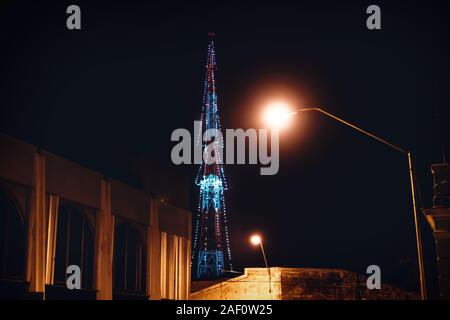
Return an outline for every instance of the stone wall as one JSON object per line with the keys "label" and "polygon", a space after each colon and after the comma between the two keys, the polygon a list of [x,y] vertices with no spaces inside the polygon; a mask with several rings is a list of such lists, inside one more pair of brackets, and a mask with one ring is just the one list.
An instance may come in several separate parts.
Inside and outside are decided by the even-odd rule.
{"label": "stone wall", "polygon": [[387,284],[383,284],[381,290],[367,290],[365,277],[349,271],[336,269],[294,268],[283,268],[275,267],[270,269],[270,278],[268,268],[246,268],[244,275],[231,279],[223,281],[191,293],[191,299],[196,300],[257,300],[261,299],[276,300],[369,300],[382,299],[399,300],[418,299],[417,295],[406,292]]}
{"label": "stone wall", "polygon": [[280,277],[281,275],[280,268],[270,268],[271,275],[269,279],[267,268],[246,268],[244,275],[223,281],[195,292],[191,293],[190,299],[195,300],[240,300],[244,299],[253,300],[281,300],[281,284]]}

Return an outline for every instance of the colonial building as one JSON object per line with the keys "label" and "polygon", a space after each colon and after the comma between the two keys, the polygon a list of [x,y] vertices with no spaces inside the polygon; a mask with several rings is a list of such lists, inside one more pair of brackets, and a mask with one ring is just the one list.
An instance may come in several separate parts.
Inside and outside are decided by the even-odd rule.
{"label": "colonial building", "polygon": [[[31,299],[187,299],[190,291],[191,213],[120,182],[29,144],[0,134],[0,298]],[[81,290],[69,290],[66,285],[67,269],[71,265],[79,266],[81,271]]]}

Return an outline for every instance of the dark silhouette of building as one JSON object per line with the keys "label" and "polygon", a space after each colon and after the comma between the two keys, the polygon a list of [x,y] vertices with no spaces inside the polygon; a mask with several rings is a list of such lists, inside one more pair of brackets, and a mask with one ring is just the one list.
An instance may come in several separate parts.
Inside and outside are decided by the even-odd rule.
{"label": "dark silhouette of building", "polygon": [[450,300],[450,193],[449,180],[450,176],[449,171],[449,164],[434,164],[431,168],[433,176],[433,187],[434,191],[433,208],[423,210],[429,223],[433,231],[436,245],[437,267],[439,287],[440,299],[445,300]]}

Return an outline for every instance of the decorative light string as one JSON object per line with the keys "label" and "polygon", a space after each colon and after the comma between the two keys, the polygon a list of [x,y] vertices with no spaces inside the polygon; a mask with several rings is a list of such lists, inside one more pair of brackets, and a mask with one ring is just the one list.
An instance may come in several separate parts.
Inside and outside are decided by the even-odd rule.
{"label": "decorative light string", "polygon": [[[226,211],[224,191],[228,190],[228,185],[225,177],[223,161],[220,151],[215,153],[216,160],[214,164],[208,165],[204,160],[207,145],[202,138],[203,130],[214,129],[221,131],[221,124],[219,115],[215,76],[216,60],[213,40],[208,47],[208,56],[206,66],[202,108],[200,119],[201,127],[196,141],[197,145],[201,145],[203,150],[202,161],[195,178],[195,183],[199,188],[199,198],[196,218],[192,258],[191,267],[196,257],[206,265],[207,261],[206,254],[207,250],[215,250],[221,253],[217,255],[217,262],[220,269],[225,266],[223,263],[223,251],[222,241],[225,240],[226,251],[228,267],[233,270],[232,264],[227,215]],[[224,148],[223,141],[214,141],[214,148]],[[208,234],[208,228],[214,228],[213,233]],[[216,239],[208,239],[210,234]],[[214,215],[211,220],[209,220],[209,215]]]}

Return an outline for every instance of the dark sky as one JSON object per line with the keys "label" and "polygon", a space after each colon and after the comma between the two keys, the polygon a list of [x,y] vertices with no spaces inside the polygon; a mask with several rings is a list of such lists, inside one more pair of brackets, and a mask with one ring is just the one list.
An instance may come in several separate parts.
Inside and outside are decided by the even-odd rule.
{"label": "dark sky", "polygon": [[[170,133],[177,128],[192,128],[192,122],[200,114],[208,31],[216,32],[217,75],[219,104],[224,128],[247,128],[258,126],[261,98],[284,90],[298,97],[302,107],[320,106],[414,152],[423,207],[431,207],[432,191],[431,164],[441,162],[441,144],[448,145],[449,73],[449,14],[442,2],[420,1],[376,1],[382,12],[382,30],[370,31],[365,27],[367,6],[374,3],[363,1],[234,1],[183,3],[147,1],[2,1],[0,5],[0,130],[115,177],[123,176],[113,163],[133,158],[154,159],[191,180],[195,167],[177,168],[170,163]],[[263,266],[261,254],[247,243],[249,234],[256,230],[263,234],[270,264],[278,266],[344,268],[363,273],[369,264],[380,264],[385,280],[410,289],[416,289],[417,279],[414,231],[406,157],[319,114],[310,113],[297,118],[294,125],[282,134],[280,172],[275,176],[259,176],[259,166],[226,166],[230,189],[227,194],[234,266]],[[82,11],[82,31],[67,31],[65,9],[70,4],[78,4]],[[423,227],[428,271],[433,272],[434,249],[432,236],[428,228]],[[193,196],[189,205],[195,208],[197,200]],[[191,193],[195,196],[195,185],[191,183]],[[436,278],[430,277],[431,287]]]}

